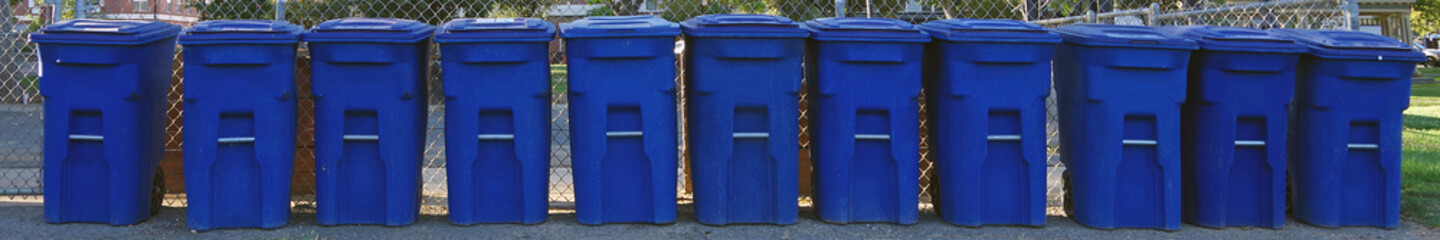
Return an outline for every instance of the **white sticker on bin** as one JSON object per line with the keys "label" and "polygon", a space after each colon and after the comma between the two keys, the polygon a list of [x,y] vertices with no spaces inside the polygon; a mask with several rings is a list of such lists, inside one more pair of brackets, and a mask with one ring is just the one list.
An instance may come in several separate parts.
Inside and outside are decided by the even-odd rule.
{"label": "white sticker on bin", "polygon": [[1155,140],[1143,140],[1129,139],[1125,139],[1121,141],[1123,145],[1146,146],[1155,146],[1159,143]]}
{"label": "white sticker on bin", "polygon": [[643,132],[639,131],[615,131],[611,132],[607,132],[606,135],[608,137],[638,137],[643,136]]}
{"label": "white sticker on bin", "polygon": [[1350,143],[1352,144],[1347,144],[1347,148],[1350,149],[1379,149],[1379,145],[1378,144],[1358,143]]}
{"label": "white sticker on bin", "polygon": [[890,135],[880,134],[856,134],[855,136],[856,140],[890,140],[891,136]]}
{"label": "white sticker on bin", "polygon": [[1262,147],[1266,145],[1266,141],[1254,140],[1236,140],[1235,143],[1236,146],[1247,147]]}
{"label": "white sticker on bin", "polygon": [[255,137],[225,137],[223,138],[219,138],[218,137],[217,142],[222,144],[231,143],[251,143],[255,142]]}
{"label": "white sticker on bin", "polygon": [[513,134],[479,134],[477,137],[478,140],[512,140],[515,138]]}
{"label": "white sticker on bin", "polygon": [[733,138],[738,139],[768,139],[770,133],[762,132],[737,132],[732,134]]}
{"label": "white sticker on bin", "polygon": [[988,135],[987,138],[988,141],[1017,141],[1021,140],[1021,136],[1019,135]]}
{"label": "white sticker on bin", "polygon": [[378,135],[343,135],[343,140],[356,141],[378,141],[379,138]]}
{"label": "white sticker on bin", "polygon": [[71,134],[70,136],[69,134],[69,139],[74,140],[95,141],[103,141],[104,137],[101,135],[91,135],[75,134]]}

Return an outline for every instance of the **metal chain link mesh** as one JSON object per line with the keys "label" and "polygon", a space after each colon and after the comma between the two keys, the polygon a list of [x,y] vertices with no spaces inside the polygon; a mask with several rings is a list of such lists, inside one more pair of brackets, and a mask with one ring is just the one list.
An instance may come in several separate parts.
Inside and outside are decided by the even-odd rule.
{"label": "metal chain link mesh", "polygon": [[[1142,25],[1178,25],[1201,24],[1269,28],[1344,29],[1351,25],[1344,8],[1350,0],[894,0],[453,0],[169,0],[137,2],[154,5],[147,8],[120,6],[123,10],[146,9],[137,14],[143,19],[161,19],[186,26],[198,20],[247,19],[276,19],[277,5],[284,9],[282,19],[309,27],[330,19],[357,17],[380,17],[412,19],[436,25],[455,18],[488,17],[539,17],[559,24],[588,16],[613,15],[657,15],[675,21],[713,13],[756,13],[778,15],[800,20],[837,16],[895,18],[915,22],[952,18],[1017,19],[1039,23],[1048,27],[1087,22]],[[47,14],[16,15],[12,22],[12,11],[0,14],[0,79],[0,194],[0,198],[17,199],[37,198],[42,191],[42,108],[37,83],[39,75],[36,52],[25,35],[50,21]],[[566,69],[562,39],[552,43],[552,137],[550,200],[555,208],[573,208],[573,188],[570,169],[569,126]],[[431,94],[423,175],[423,213],[443,214],[447,209],[443,127],[444,109],[438,51],[432,57]],[[297,58],[297,82],[299,94],[299,128],[293,197],[297,211],[314,211],[313,99],[309,94],[308,50],[302,46]],[[164,169],[167,189],[166,206],[185,207],[181,160],[181,122],[184,66],[177,51],[171,90]],[[1053,97],[1047,100],[1049,141],[1048,214],[1061,215],[1064,167],[1058,160]],[[926,139],[929,135],[925,125],[924,101],[921,101],[921,201],[928,207],[934,170]],[[800,108],[801,195],[808,194],[810,133],[806,107]],[[679,104],[680,174],[677,192],[683,202],[689,199],[688,169],[686,164],[684,104]],[[109,12],[110,6],[90,17],[133,19],[136,13]],[[47,6],[13,6],[19,11]],[[683,93],[684,84],[678,73],[676,83]],[[801,204],[809,205],[810,199],[802,195]],[[801,107],[809,101],[802,91]],[[684,102],[684,94],[677,94],[677,101]],[[683,71],[683,60],[675,64]],[[130,5],[137,1],[118,1]],[[26,27],[11,27],[27,23]]]}

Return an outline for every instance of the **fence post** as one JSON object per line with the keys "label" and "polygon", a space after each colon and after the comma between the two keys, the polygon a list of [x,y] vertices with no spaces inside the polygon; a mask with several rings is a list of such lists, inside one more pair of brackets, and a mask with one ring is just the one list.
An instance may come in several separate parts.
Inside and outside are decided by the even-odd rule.
{"label": "fence post", "polygon": [[846,15],[846,0],[835,0],[836,17],[845,17]]}
{"label": "fence post", "polygon": [[1086,10],[1085,16],[1085,23],[1096,23],[1098,22],[1096,12],[1092,10]]}
{"label": "fence post", "polygon": [[1346,13],[1347,19],[1346,26],[1349,30],[1358,31],[1360,27],[1359,10],[1358,0],[1339,0],[1345,2],[1343,9]]}
{"label": "fence post", "polygon": [[285,9],[286,11],[286,0],[276,0],[276,2],[274,6],[275,8],[275,20],[284,21],[286,20]]}
{"label": "fence post", "polygon": [[1157,16],[1162,13],[1160,7],[1158,3],[1152,3],[1149,7],[1146,13],[1146,25],[1151,27],[1158,26],[1158,20]]}

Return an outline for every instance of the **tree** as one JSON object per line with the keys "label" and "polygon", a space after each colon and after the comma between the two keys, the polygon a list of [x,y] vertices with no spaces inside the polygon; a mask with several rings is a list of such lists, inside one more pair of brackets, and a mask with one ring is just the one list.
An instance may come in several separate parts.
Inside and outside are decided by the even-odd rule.
{"label": "tree", "polygon": [[1412,8],[1410,17],[1411,25],[1411,29],[1419,36],[1440,32],[1440,0],[1417,0]]}

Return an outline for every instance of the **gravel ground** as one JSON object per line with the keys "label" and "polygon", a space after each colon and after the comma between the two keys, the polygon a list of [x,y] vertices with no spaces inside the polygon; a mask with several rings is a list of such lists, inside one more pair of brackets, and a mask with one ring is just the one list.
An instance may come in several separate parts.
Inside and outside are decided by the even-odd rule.
{"label": "gravel ground", "polygon": [[922,214],[921,223],[909,227],[886,224],[833,225],[814,220],[812,211],[804,208],[800,223],[789,226],[747,225],[721,227],[702,225],[692,219],[688,206],[682,206],[678,223],[668,225],[620,224],[597,226],[579,225],[572,213],[553,213],[548,222],[536,225],[480,225],[467,227],[451,225],[444,216],[424,216],[415,224],[403,227],[356,226],[323,227],[315,225],[313,214],[296,213],[288,226],[274,230],[219,230],[196,233],[187,229],[183,209],[169,208],[147,221],[136,225],[120,227],[96,224],[45,224],[42,216],[43,208],[37,203],[0,202],[0,233],[5,233],[7,239],[70,239],[87,238],[150,239],[212,238],[217,239],[373,239],[421,238],[426,239],[491,238],[514,238],[655,239],[659,238],[686,239],[943,239],[963,238],[984,239],[1290,239],[1440,239],[1440,232],[1407,221],[1397,229],[1357,228],[1324,229],[1293,222],[1281,230],[1242,228],[1215,230],[1188,225],[1176,232],[1149,230],[1096,230],[1083,227],[1065,218],[1051,217],[1045,228],[1004,227],[962,228],[943,223],[932,214]]}

